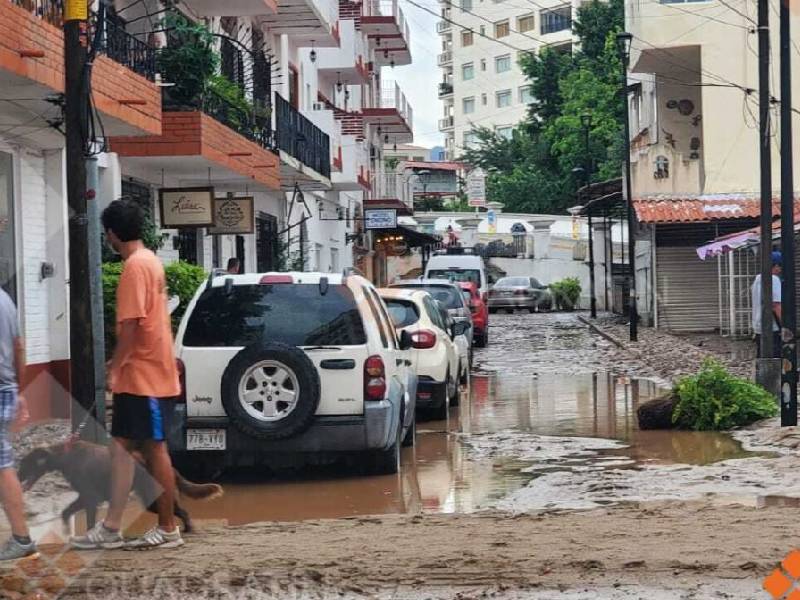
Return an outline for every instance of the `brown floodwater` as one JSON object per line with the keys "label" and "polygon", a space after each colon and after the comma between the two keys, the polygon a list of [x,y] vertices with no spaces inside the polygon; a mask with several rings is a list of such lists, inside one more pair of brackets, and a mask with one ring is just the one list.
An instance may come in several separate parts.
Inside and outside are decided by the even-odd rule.
{"label": "brown floodwater", "polygon": [[[701,464],[751,455],[727,434],[706,432],[638,431],[635,414],[637,407],[662,391],[655,383],[602,373],[578,375],[550,374],[527,376],[474,373],[469,390],[465,390],[461,407],[451,410],[449,421],[419,422],[416,448],[404,449],[401,473],[395,476],[364,477],[342,467],[313,468],[290,473],[257,474],[235,473],[224,476],[225,496],[209,502],[186,502],[195,521],[234,525],[263,521],[288,521],[421,512],[460,513],[472,512],[523,487],[539,473],[522,471],[529,465],[523,461],[474,458],[460,441],[464,436],[512,430],[543,435],[608,438],[625,441],[629,448],[601,452],[601,456],[618,455],[632,458],[631,467],[647,462]],[[547,471],[559,466],[549,464]],[[592,458],[580,457],[580,463]]]}

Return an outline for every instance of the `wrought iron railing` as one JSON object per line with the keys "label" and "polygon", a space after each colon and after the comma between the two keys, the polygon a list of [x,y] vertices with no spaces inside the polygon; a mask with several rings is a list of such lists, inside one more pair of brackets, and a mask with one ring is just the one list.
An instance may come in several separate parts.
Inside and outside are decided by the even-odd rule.
{"label": "wrought iron railing", "polygon": [[232,103],[225,98],[212,92],[208,92],[203,98],[199,107],[203,112],[243,136],[267,149],[274,149],[274,141],[269,110],[268,108],[252,107],[245,108],[241,105]]}
{"label": "wrought iron railing", "polygon": [[275,121],[276,125],[275,138],[277,148],[285,152],[320,174],[329,178],[331,174],[330,141],[329,136],[316,126],[276,92],[275,97]]}
{"label": "wrought iron railing", "polygon": [[99,46],[97,50],[116,62],[145,77],[151,81],[155,81],[156,67],[156,49],[150,45],[138,39],[126,31],[123,23],[107,16],[103,17],[96,14],[92,16],[96,25],[102,28],[96,39],[99,39]]}
{"label": "wrought iron railing", "polygon": [[453,88],[453,84],[448,82],[439,82],[439,91],[438,95],[440,97],[448,95],[453,94],[454,90]]}
{"label": "wrought iron railing", "polygon": [[63,0],[12,0],[13,3],[29,11],[35,15],[52,24],[60,27],[63,23]]}

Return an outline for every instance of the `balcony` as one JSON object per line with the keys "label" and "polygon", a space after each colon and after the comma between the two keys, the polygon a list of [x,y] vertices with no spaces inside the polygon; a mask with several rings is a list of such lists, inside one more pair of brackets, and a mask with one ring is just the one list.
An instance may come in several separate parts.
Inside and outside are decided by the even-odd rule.
{"label": "balcony", "polygon": [[227,16],[231,15],[244,16],[258,16],[268,14],[274,14],[277,10],[277,4],[275,0],[225,0],[223,3],[218,0],[182,0],[181,4],[185,5],[192,12],[198,15],[211,17],[216,16]]}
{"label": "balcony", "polygon": [[317,69],[321,72],[327,72],[329,77],[333,78],[337,77],[352,84],[366,83],[370,82],[370,73],[364,58],[369,55],[369,50],[363,36],[355,30],[355,22],[351,20],[340,21],[339,32],[341,42],[339,47],[333,48],[322,48],[317,51]]}
{"label": "balcony", "polygon": [[438,97],[443,98],[452,95],[454,92],[453,84],[449,82],[440,82],[438,90]]}
{"label": "balcony", "polygon": [[365,191],[364,183],[370,180],[363,174],[369,169],[370,159],[366,143],[358,140],[355,136],[341,135],[337,153],[338,162],[340,166],[339,171],[332,174],[333,188],[340,191]]}
{"label": "balcony", "polygon": [[452,63],[453,59],[453,55],[451,50],[447,50],[437,55],[437,63],[439,67],[444,66]]}
{"label": "balcony", "polygon": [[361,31],[367,35],[370,43],[370,48],[375,50],[375,61],[379,67],[387,65],[400,66],[411,64],[410,39],[410,29],[402,10],[398,5],[398,0],[365,0],[361,20]]}
{"label": "balcony", "polygon": [[450,130],[454,128],[454,116],[449,116],[438,120],[438,125],[439,131],[444,132]]}
{"label": "balcony", "polygon": [[437,22],[436,30],[440,34],[445,33],[451,31],[452,25],[449,20],[441,20]]}
{"label": "balcony", "polygon": [[281,160],[281,184],[283,189],[292,189],[297,184],[302,185],[304,189],[331,189],[331,153],[329,136],[296,109],[280,95],[275,94],[275,144]]}
{"label": "balcony", "polygon": [[[339,46],[339,33],[338,29],[339,13],[339,0],[277,0],[277,12],[259,18],[260,23],[269,28],[272,34],[285,34],[290,35],[293,43],[300,47],[309,46],[312,39],[316,48],[331,48]],[[219,0],[207,0],[223,6],[227,6],[227,2],[219,2]],[[236,14],[231,12],[226,9],[227,14]]]}
{"label": "balcony", "polygon": [[370,197],[364,201],[364,209],[379,209],[384,208],[396,209],[399,215],[413,215],[413,196],[410,178],[402,173],[392,172],[370,173],[370,186],[371,190]]}
{"label": "balcony", "polygon": [[409,143],[413,141],[413,111],[405,96],[396,83],[392,81],[384,81],[380,97],[377,98],[379,105],[374,107],[365,107],[362,111],[364,123],[379,127],[383,135],[388,136],[389,143]]}
{"label": "balcony", "polygon": [[[48,121],[61,121],[61,109],[46,99],[64,92],[64,40],[61,26],[62,2],[58,0],[3,0],[0,4],[0,22],[7,26],[0,40],[0,99],[12,100],[23,96],[28,99],[22,104],[2,102],[2,122],[14,127],[14,136],[47,147],[63,146],[63,135],[48,125]],[[106,27],[101,37],[92,73],[93,101],[101,116],[107,134],[139,135],[159,132],[161,127],[160,90],[154,82],[154,49],[121,30]],[[31,115],[41,115],[36,119],[31,119]]]}

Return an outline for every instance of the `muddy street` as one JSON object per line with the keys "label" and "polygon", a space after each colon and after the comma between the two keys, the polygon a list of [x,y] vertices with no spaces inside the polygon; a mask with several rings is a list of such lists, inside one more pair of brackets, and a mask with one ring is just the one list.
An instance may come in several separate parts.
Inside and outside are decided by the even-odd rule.
{"label": "muddy street", "polygon": [[[663,368],[658,374],[641,359],[642,347],[631,353],[591,330],[576,314],[493,314],[489,348],[476,350],[474,367],[459,408],[451,408],[448,420],[419,422],[416,447],[404,449],[398,476],[363,477],[342,466],[313,467],[289,472],[230,472],[222,477],[226,495],[210,501],[185,501],[199,532],[188,535],[186,549],[145,554],[113,551],[83,555],[60,591],[71,597],[227,597],[230,589],[256,597],[349,598],[759,598],[760,580],[792,548],[793,528],[781,525],[800,499],[800,461],[794,457],[800,433],[777,429],[772,422],[736,433],[637,430],[635,409],[669,385],[670,373]],[[41,495],[35,518],[37,535],[55,543],[56,565],[72,564],[73,552],[60,556],[63,532],[56,516],[72,497],[61,485]],[[132,504],[128,517],[129,531],[141,531],[155,521]],[[23,583],[9,589],[7,574],[4,585],[10,597],[22,597]],[[152,573],[151,560],[168,561],[157,577]],[[30,568],[41,577],[50,572],[42,561]],[[673,338],[673,347],[692,342]],[[686,351],[687,363],[696,356]]]}

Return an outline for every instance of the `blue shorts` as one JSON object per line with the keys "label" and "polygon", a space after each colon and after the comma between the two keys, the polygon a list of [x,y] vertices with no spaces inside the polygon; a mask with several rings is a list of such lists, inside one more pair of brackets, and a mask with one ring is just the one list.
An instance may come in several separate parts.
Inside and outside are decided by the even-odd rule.
{"label": "blue shorts", "polygon": [[14,454],[12,445],[9,438],[10,433],[9,431],[16,417],[18,402],[18,392],[14,389],[8,389],[4,390],[0,390],[0,469],[10,468],[14,466]]}
{"label": "blue shorts", "polygon": [[166,441],[173,419],[174,400],[168,400],[122,393],[113,395],[113,410],[111,432],[112,437],[138,441]]}

